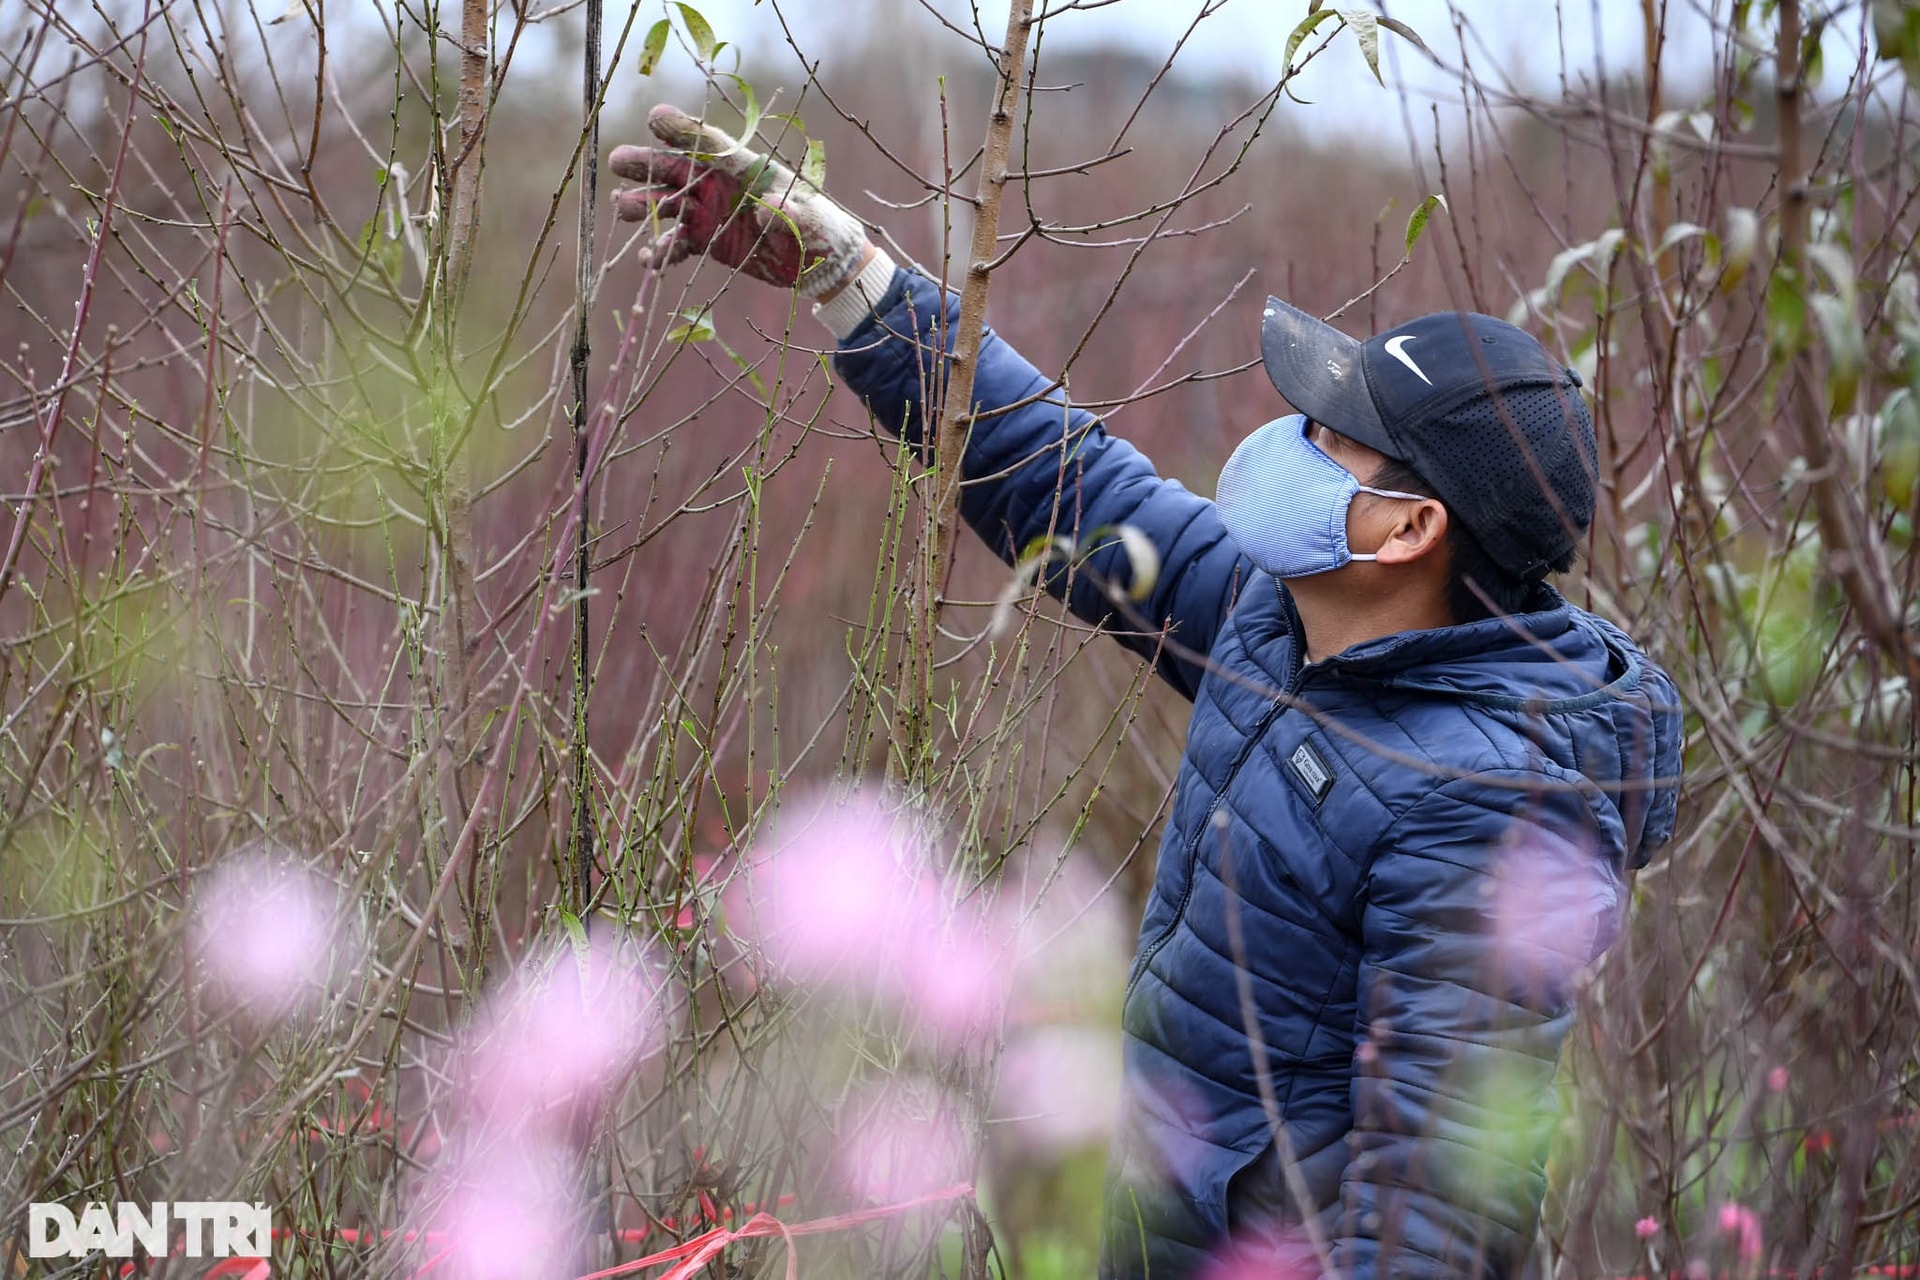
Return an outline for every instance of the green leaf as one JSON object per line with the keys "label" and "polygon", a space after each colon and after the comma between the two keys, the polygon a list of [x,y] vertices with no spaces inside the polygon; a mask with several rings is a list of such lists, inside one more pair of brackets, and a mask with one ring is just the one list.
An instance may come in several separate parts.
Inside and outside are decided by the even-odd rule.
{"label": "green leaf", "polygon": [[1905,509],[1911,504],[1920,481],[1920,399],[1903,387],[1887,399],[1880,413],[1880,429],[1875,471],[1888,498],[1896,508]]}
{"label": "green leaf", "polygon": [[1770,358],[1779,361],[1790,358],[1804,348],[1806,340],[1807,308],[1803,286],[1796,272],[1783,268],[1774,273],[1767,290],[1765,301],[1766,330]]}
{"label": "green leaf", "polygon": [[679,323],[669,330],[666,336],[669,342],[699,342],[712,340],[716,335],[709,312],[703,308],[678,312]]}
{"label": "green leaf", "polygon": [[1759,241],[1759,221],[1754,211],[1744,207],[1734,207],[1727,210],[1723,255],[1724,267],[1719,283],[1721,293],[1728,292],[1738,285],[1745,275],[1756,254]]}
{"label": "green leaf", "polygon": [[796,113],[768,113],[761,118],[763,127],[778,121],[783,127],[782,132],[789,130],[804,136],[806,132],[805,120]]}
{"label": "green leaf", "polygon": [[683,26],[701,61],[710,62],[717,51],[717,40],[710,25],[700,12],[688,4],[675,0],[674,7],[679,13]]}
{"label": "green leaf", "polygon": [[562,593],[555,599],[550,607],[550,614],[558,617],[583,600],[589,599],[601,595],[601,587],[590,586],[585,588],[572,588]]}
{"label": "green leaf", "polygon": [[1550,299],[1557,303],[1566,280],[1575,267],[1588,263],[1596,277],[1604,279],[1624,234],[1619,228],[1612,228],[1593,241],[1562,251],[1550,262],[1544,288]]}
{"label": "green leaf", "polygon": [[1550,261],[1543,285],[1522,297],[1509,311],[1508,320],[1517,324],[1531,311],[1550,320],[1557,310],[1568,279],[1577,266],[1586,265],[1597,281],[1605,285],[1614,255],[1624,238],[1624,231],[1613,227],[1592,241],[1563,250]]}
{"label": "green leaf", "polygon": [[1824,50],[1823,39],[1828,20],[1823,13],[1811,17],[1802,35],[1801,60],[1804,83],[1811,85],[1819,83],[1824,73]]}
{"label": "green leaf", "polygon": [[[764,399],[770,394],[763,379],[759,374],[754,363],[722,341],[720,346],[729,359],[739,368],[757,393]],[[826,366],[831,373],[830,361]]]}
{"label": "green leaf", "polygon": [[1135,603],[1146,601],[1160,577],[1161,559],[1157,548],[1148,535],[1135,525],[1123,524],[1115,527],[1114,532],[1128,558],[1130,569],[1130,578],[1127,595]]}
{"label": "green leaf", "polygon": [[588,982],[590,975],[590,949],[586,930],[581,920],[568,910],[561,908],[557,913],[562,928],[568,940],[583,986]]}
{"label": "green leaf", "polygon": [[751,84],[737,74],[731,77],[740,88],[744,96],[743,123],[740,138],[746,142],[751,142],[762,121],[762,110]]}
{"label": "green leaf", "polygon": [[663,54],[670,31],[669,19],[663,18],[655,22],[649,29],[644,39],[637,67],[638,74],[642,76],[650,76],[656,68]]}
{"label": "green leaf", "polygon": [[1013,570],[997,594],[988,622],[988,633],[996,638],[1006,635],[1013,625],[1018,612],[1017,606],[1022,598],[1036,590],[1038,578],[1050,558],[1048,552],[1025,555],[1013,566]]}
{"label": "green leaf", "polygon": [[1871,7],[1875,43],[1881,60],[1899,60],[1911,80],[1920,69],[1920,6],[1909,0],[1872,0]]}
{"label": "green leaf", "polygon": [[1856,294],[1856,282],[1854,262],[1851,255],[1840,245],[1830,242],[1816,242],[1806,247],[1807,258],[1828,277],[1836,294],[1850,305]]}
{"label": "green leaf", "polygon": [[1677,246],[1689,239],[1707,234],[1705,228],[1697,224],[1689,222],[1677,222],[1669,226],[1656,247],[1654,257],[1661,257]]}
{"label": "green leaf", "polygon": [[818,139],[809,139],[799,174],[800,178],[817,189],[824,189],[826,178],[826,159],[824,143]]}
{"label": "green leaf", "polygon": [[1433,213],[1436,208],[1448,208],[1444,195],[1433,193],[1424,198],[1410,215],[1405,231],[1405,255],[1410,258],[1415,245],[1425,229]]}
{"label": "green leaf", "polygon": [[1413,28],[1399,20],[1382,16],[1377,19],[1379,26],[1394,33],[1414,45],[1431,60],[1438,60],[1431,50]]}
{"label": "green leaf", "polygon": [[1296,26],[1289,36],[1285,46],[1284,65],[1290,72],[1297,49],[1313,31],[1328,18],[1336,16],[1333,10],[1320,8],[1317,3],[1309,10],[1309,16]]}
{"label": "green leaf", "polygon": [[1379,18],[1370,11],[1356,8],[1344,8],[1338,11],[1344,23],[1353,30],[1363,57],[1378,82],[1384,87],[1379,61]]}
{"label": "green leaf", "polygon": [[1808,302],[1827,348],[1829,406],[1834,415],[1848,413],[1855,403],[1866,360],[1865,336],[1850,301],[1824,292],[1813,297]]}

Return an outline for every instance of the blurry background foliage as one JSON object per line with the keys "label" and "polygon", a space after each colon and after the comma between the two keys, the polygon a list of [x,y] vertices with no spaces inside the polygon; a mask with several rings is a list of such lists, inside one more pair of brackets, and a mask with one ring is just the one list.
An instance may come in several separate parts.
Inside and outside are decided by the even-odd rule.
{"label": "blurry background foliage", "polygon": [[[0,1058],[0,1250],[19,1271],[27,1203],[241,1197],[274,1205],[285,1275],[411,1274],[429,1245],[333,1235],[434,1222],[468,1107],[460,1063],[492,991],[605,968],[600,945],[637,947],[653,1009],[644,1053],[608,1089],[551,1113],[570,1243],[519,1274],[586,1272],[765,1204],[796,1220],[859,1204],[831,1162],[875,1096],[954,1144],[995,1231],[992,1250],[965,1200],[801,1244],[806,1274],[1088,1273],[1105,1134],[1069,1102],[1108,1120],[1119,983],[1183,734],[1185,706],[966,541],[936,615],[935,486],[830,388],[819,329],[786,297],[704,264],[643,278],[606,211],[598,139],[640,139],[650,103],[678,100],[778,147],[934,274],[961,281],[1004,16],[953,5],[555,3],[14,2],[0,11]],[[1028,27],[990,310],[1001,333],[1200,493],[1241,435],[1280,410],[1254,358],[1259,300],[1270,290],[1362,332],[1446,306],[1512,315],[1584,372],[1602,437],[1601,512],[1569,596],[1619,621],[1674,673],[1687,704],[1689,778],[1679,839],[1636,883],[1631,927],[1585,989],[1541,1251],[1559,1275],[1602,1276],[1686,1266],[1841,1275],[1920,1262],[1920,902],[1916,902],[1916,473],[1920,471],[1920,142],[1909,78],[1920,55],[1920,8],[1903,0],[1640,0],[1634,57],[1569,54],[1586,5],[1528,5],[1527,76],[1509,75],[1470,6],[1425,5],[1415,36],[1352,6],[1289,4],[1262,56],[1235,67],[1191,57],[1248,8],[1139,1],[1053,15]],[[963,941],[979,919],[1040,921],[1015,994],[956,1045],[877,991],[782,984],[756,943],[744,869],[781,814],[833,782],[873,782],[925,858],[916,875]],[[244,967],[299,977],[302,951],[332,952],[299,1011],[235,1005],[215,979],[230,936]],[[306,916],[219,917],[211,873],[231,862],[294,878]],[[632,1047],[563,1028],[545,1035],[605,1066]],[[747,1272],[781,1265],[764,1241],[733,1258]],[[1287,75],[1356,52],[1339,76]],[[1031,1101],[1012,1080],[1069,1082]]]}

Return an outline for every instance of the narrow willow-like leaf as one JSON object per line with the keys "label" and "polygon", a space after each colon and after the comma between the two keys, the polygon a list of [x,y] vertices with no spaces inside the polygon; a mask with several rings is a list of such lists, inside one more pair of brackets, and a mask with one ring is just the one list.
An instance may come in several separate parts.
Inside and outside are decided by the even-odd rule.
{"label": "narrow willow-like leaf", "polygon": [[663,54],[670,31],[669,19],[661,18],[652,25],[645,36],[637,65],[638,75],[650,76],[656,68]]}
{"label": "narrow willow-like leaf", "polygon": [[1410,215],[1405,232],[1405,253],[1409,258],[1417,242],[1423,233],[1436,208],[1448,208],[1445,198],[1439,193],[1433,193],[1424,198]]}
{"label": "narrow willow-like leaf", "polygon": [[700,12],[687,3],[676,0],[674,6],[680,16],[689,38],[702,61],[711,61],[717,51],[717,41],[711,26]]}

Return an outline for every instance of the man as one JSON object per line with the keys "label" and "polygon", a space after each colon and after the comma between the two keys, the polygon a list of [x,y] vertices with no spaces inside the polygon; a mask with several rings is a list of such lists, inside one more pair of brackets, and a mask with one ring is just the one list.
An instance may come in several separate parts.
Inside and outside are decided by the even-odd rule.
{"label": "man", "polygon": [[[1271,380],[1301,414],[1260,427],[1231,456],[1212,503],[1167,480],[994,336],[980,350],[961,513],[1003,559],[1049,533],[1131,524],[1153,541],[1163,565],[1133,620],[1119,615],[1111,583],[1131,581],[1124,550],[1112,546],[1049,581],[1077,614],[1112,631],[1194,704],[1176,795],[1123,1004],[1125,1108],[1110,1167],[1101,1273],[1171,1280],[1241,1258],[1260,1275],[1503,1276],[1519,1271],[1536,1235],[1560,1048],[1572,1019],[1576,978],[1612,941],[1624,903],[1623,878],[1673,833],[1680,730],[1673,685],[1617,628],[1565,602],[1544,579],[1569,567],[1593,516],[1595,445],[1578,379],[1520,330],[1477,314],[1428,316],[1362,343],[1271,299],[1261,338]],[[642,185],[616,194],[621,217],[679,219],[644,250],[655,266],[701,253],[818,300],[814,312],[840,340],[835,369],[886,429],[922,443],[958,302],[872,247],[858,221],[781,166],[668,106],[649,121],[666,148],[617,148],[611,168]]]}

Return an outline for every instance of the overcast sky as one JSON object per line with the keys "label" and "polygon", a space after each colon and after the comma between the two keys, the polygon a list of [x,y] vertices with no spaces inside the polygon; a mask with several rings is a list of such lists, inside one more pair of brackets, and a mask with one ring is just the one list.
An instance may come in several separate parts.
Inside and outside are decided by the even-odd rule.
{"label": "overcast sky", "polygon": [[[1413,26],[1451,67],[1459,64],[1460,42],[1454,31],[1455,10],[1467,16],[1469,54],[1483,71],[1492,68],[1526,88],[1553,93],[1559,84],[1562,44],[1571,77],[1591,79],[1598,67],[1635,72],[1643,61],[1640,4],[1627,0],[1456,0],[1373,0],[1372,8]],[[1316,102],[1316,110],[1297,114],[1298,128],[1404,133],[1399,88],[1424,101],[1458,94],[1453,81],[1396,38],[1383,35],[1383,69],[1390,92],[1372,88],[1355,41],[1345,35],[1296,82],[1300,95]],[[1234,71],[1270,84],[1279,74],[1288,33],[1307,13],[1307,0],[1229,0],[1195,32],[1179,64],[1189,72]],[[1165,57],[1201,6],[1200,0],[1117,0],[1100,6],[1059,13],[1046,24],[1047,49],[1110,43]],[[832,57],[832,32],[882,28],[908,41],[933,40],[937,49],[962,47],[917,0],[778,0],[809,55]],[[693,0],[722,38],[742,45],[756,56],[789,58],[779,21],[766,0]],[[1710,58],[1706,25],[1699,8],[1729,9],[1728,0],[1671,0],[1665,69],[1671,85],[1701,84]],[[1864,5],[1844,0],[1826,43],[1827,83],[1836,90],[1855,61]],[[978,0],[978,24],[997,42],[1004,32],[1009,0]],[[976,9],[965,0],[929,0],[956,25],[972,27]],[[665,0],[642,0],[640,31],[656,17]],[[609,20],[626,12],[623,0],[608,0]]]}

